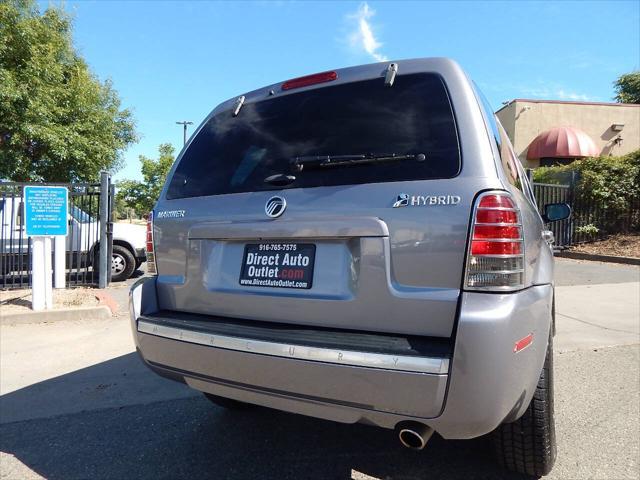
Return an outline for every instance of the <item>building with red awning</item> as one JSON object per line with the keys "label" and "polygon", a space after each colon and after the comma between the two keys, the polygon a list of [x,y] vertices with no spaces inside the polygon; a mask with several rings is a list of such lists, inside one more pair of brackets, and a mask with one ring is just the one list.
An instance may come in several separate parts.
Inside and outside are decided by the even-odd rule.
{"label": "building with red awning", "polygon": [[517,99],[506,103],[496,114],[508,135],[521,162],[527,167],[534,168],[540,166],[569,163],[578,158],[605,155],[623,155],[640,148],[640,105],[634,104]]}

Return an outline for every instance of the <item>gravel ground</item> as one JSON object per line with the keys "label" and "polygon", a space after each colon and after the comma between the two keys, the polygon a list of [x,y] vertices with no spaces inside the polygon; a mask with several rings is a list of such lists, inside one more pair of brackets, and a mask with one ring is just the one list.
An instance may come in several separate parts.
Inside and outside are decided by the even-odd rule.
{"label": "gravel ground", "polygon": [[[98,300],[95,295],[95,289],[85,288],[73,288],[75,289],[53,290],[53,308],[84,307],[98,305]],[[32,301],[31,289],[23,289],[19,290],[0,290],[0,311],[5,312],[31,311],[31,299]]]}
{"label": "gravel ground", "polygon": [[[359,425],[345,425],[262,409],[245,412],[229,412],[213,406],[201,397],[197,397],[149,404],[107,409],[2,425],[0,441],[0,477],[7,480],[39,478],[60,479],[171,479],[175,478],[294,479],[511,479],[519,478],[498,469],[493,462],[490,445],[485,439],[466,441],[445,441],[436,436],[425,450],[417,453],[401,448],[391,431]],[[640,388],[639,349],[637,345],[565,353],[556,355],[557,423],[559,448],[557,465],[548,479],[639,479]]]}
{"label": "gravel ground", "polygon": [[621,234],[612,236],[604,240],[577,245],[570,248],[570,251],[592,254],[618,256],[640,258],[640,234]]}

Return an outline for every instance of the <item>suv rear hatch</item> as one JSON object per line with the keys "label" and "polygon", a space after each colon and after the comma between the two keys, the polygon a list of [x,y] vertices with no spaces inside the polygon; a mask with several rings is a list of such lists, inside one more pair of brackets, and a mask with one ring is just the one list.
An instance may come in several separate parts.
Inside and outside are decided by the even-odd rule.
{"label": "suv rear hatch", "polygon": [[253,320],[353,330],[444,337],[452,334],[462,278],[472,198],[478,187],[471,179],[458,177],[462,164],[455,119],[444,81],[433,72],[398,75],[391,87],[385,86],[384,76],[354,81],[342,79],[292,90],[268,89],[217,111],[205,121],[176,164],[155,213],[154,237],[158,274],[158,296],[161,309]]}

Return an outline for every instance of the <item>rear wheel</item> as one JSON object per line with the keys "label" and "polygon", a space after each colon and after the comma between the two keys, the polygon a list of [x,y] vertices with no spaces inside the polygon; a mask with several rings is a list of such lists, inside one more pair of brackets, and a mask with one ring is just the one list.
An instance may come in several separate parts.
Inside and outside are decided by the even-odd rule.
{"label": "rear wheel", "polygon": [[131,276],[135,269],[135,260],[131,252],[127,248],[120,245],[113,245],[111,263],[111,280],[117,282],[126,280]]}
{"label": "rear wheel", "polygon": [[550,336],[544,366],[531,402],[522,417],[514,422],[499,426],[492,434],[498,460],[505,468],[511,471],[535,477],[539,477],[548,474],[554,465],[557,454],[554,415],[553,358],[553,349],[552,336]]}
{"label": "rear wheel", "polygon": [[211,402],[216,405],[230,410],[245,410],[249,409],[253,407],[253,405],[227,398],[218,396],[211,394],[203,392],[204,396]]}

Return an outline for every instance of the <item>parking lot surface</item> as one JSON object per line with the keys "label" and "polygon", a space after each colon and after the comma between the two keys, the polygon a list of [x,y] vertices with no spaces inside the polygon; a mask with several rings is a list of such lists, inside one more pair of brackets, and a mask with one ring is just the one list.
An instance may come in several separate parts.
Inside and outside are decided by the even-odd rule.
{"label": "parking lot surface", "polygon": [[[344,425],[259,408],[240,412],[226,411],[210,404],[198,393],[154,375],[136,358],[125,308],[111,321],[2,326],[0,332],[0,479],[46,478],[51,479],[171,478],[360,479],[515,479],[494,465],[490,442],[483,438],[467,441],[445,441],[436,435],[423,452],[408,451],[400,446],[393,432],[362,425]],[[640,346],[640,268],[560,259],[557,263],[556,410],[558,437],[558,462],[549,479],[640,479]],[[126,284],[109,289],[123,308],[126,297]]]}

